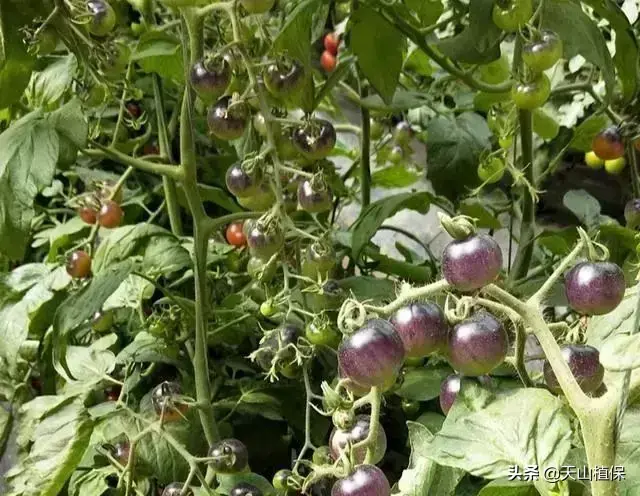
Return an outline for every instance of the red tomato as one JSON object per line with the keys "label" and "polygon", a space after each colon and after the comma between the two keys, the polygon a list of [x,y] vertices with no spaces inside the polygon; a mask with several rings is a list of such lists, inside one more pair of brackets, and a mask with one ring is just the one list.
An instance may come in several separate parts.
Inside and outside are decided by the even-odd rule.
{"label": "red tomato", "polygon": [[228,225],[226,232],[226,238],[228,243],[233,246],[240,247],[247,245],[247,240],[245,235],[243,231],[243,222],[236,222]]}
{"label": "red tomato", "polygon": [[338,36],[334,33],[328,33],[324,39],[324,46],[326,51],[335,56],[338,54],[339,44],[339,40]]}
{"label": "red tomato", "polygon": [[322,66],[326,72],[332,72],[335,70],[337,63],[336,57],[330,52],[325,50],[322,54],[320,62]]}

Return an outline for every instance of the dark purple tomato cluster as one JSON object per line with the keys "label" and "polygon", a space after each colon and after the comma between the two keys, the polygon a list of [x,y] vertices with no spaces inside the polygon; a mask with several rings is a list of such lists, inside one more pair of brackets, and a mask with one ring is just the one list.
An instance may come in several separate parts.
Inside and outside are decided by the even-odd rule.
{"label": "dark purple tomato cluster", "polygon": [[390,496],[391,492],[391,488],[388,480],[382,470],[374,465],[359,465],[346,477],[337,481],[334,485],[331,492],[331,496]]}
{"label": "dark purple tomato cluster", "polygon": [[297,194],[298,204],[302,210],[311,213],[320,213],[328,211],[332,208],[333,200],[332,194],[326,183],[321,175],[316,175],[312,178],[303,180],[299,183]]}
{"label": "dark purple tomato cluster", "polygon": [[248,467],[248,451],[245,445],[237,439],[230,438],[224,439],[215,443],[210,447],[208,455],[211,460],[207,463],[214,469],[216,473],[227,474],[231,474],[240,472],[244,470]]}
{"label": "dark purple tomato cluster", "polygon": [[[356,416],[355,422],[349,429],[343,430],[334,428],[330,436],[329,445],[333,459],[337,460],[342,452],[349,446],[353,446],[358,443],[365,440],[369,434],[370,428],[371,417],[365,414]],[[378,432],[376,440],[374,442],[375,450],[371,463],[376,464],[380,462],[384,456],[387,446],[387,439],[386,434],[382,426],[378,426]],[[359,447],[352,452],[355,464],[360,464],[364,462],[366,455],[367,447]]]}
{"label": "dark purple tomato cluster", "polygon": [[442,272],[446,281],[459,291],[474,291],[494,281],[499,275],[503,261],[502,252],[497,242],[490,236],[483,234],[473,234],[465,239],[454,240],[445,247],[442,258]]}
{"label": "dark purple tomato cluster", "polygon": [[602,315],[610,312],[617,307],[624,297],[626,285],[623,270],[617,265],[610,262],[581,262],[574,266],[565,276],[565,291],[570,307],[579,313],[589,315]]}
{"label": "dark purple tomato cluster", "polygon": [[[599,351],[590,345],[570,344],[561,347],[561,352],[563,357],[581,388],[586,393],[593,393],[597,391],[602,384],[604,375],[604,369],[599,360]],[[558,394],[562,392],[556,376],[550,364],[546,359],[543,370],[545,382],[551,391]]]}
{"label": "dark purple tomato cluster", "polygon": [[301,155],[307,159],[316,161],[324,159],[329,155],[336,145],[337,137],[335,129],[329,121],[321,119],[315,119],[306,122],[293,130],[292,137],[293,144]]}
{"label": "dark purple tomato cluster", "polygon": [[190,78],[191,85],[200,98],[207,102],[212,102],[224,94],[231,81],[232,75],[232,70],[228,59],[222,56],[210,54],[198,61],[191,67]]}

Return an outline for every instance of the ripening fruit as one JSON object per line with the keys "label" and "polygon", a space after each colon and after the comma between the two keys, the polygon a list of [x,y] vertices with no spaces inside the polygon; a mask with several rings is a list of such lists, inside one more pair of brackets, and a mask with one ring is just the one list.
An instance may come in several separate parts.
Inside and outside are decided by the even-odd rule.
{"label": "ripening fruit", "polygon": [[402,340],[392,324],[382,319],[371,319],[356,332],[344,338],[338,350],[339,367],[341,376],[345,377],[364,387],[382,386],[394,382],[403,363],[405,354]]}
{"label": "ripening fruit", "polygon": [[330,73],[334,71],[337,65],[337,57],[328,51],[326,49],[322,54],[320,59],[320,63],[323,68],[326,72]]}
{"label": "ripening fruit", "polygon": [[621,135],[617,127],[611,126],[595,136],[592,142],[592,150],[601,160],[612,160],[620,158],[624,156],[624,143]]}
{"label": "ripening fruit", "polygon": [[91,271],[91,256],[83,250],[77,250],[71,254],[67,262],[66,267],[67,273],[74,278],[85,278],[89,276]]}
{"label": "ripening fruit", "polygon": [[477,312],[467,319],[457,324],[452,330],[449,337],[449,348],[448,359],[454,369],[464,375],[475,377],[487,374],[503,362],[507,354],[509,344],[508,335],[501,322],[488,312]]}
{"label": "ripening fruit", "polygon": [[589,315],[602,315],[610,312],[617,307],[624,297],[626,284],[623,271],[618,265],[610,262],[581,262],[572,268],[565,276],[565,291],[570,307],[579,313]]}
{"label": "ripening fruit", "polygon": [[233,487],[229,493],[229,496],[263,496],[263,492],[258,488],[248,483],[242,482],[237,484]]}
{"label": "ripening fruit", "polygon": [[[599,351],[595,348],[588,345],[571,344],[562,346],[561,350],[563,357],[581,388],[586,393],[592,393],[598,390],[603,381],[604,373],[604,369],[599,360]],[[562,392],[556,376],[549,362],[545,360],[543,369],[544,373],[545,382],[551,391],[558,394]]]}
{"label": "ripening fruit", "polygon": [[122,220],[124,214],[119,204],[109,199],[108,201],[104,202],[98,213],[97,220],[100,225],[101,226],[109,229],[118,227]]}
{"label": "ripening fruit", "polygon": [[594,151],[590,151],[585,154],[585,164],[589,167],[593,169],[599,169],[603,167],[605,163],[604,159],[599,158]]}
{"label": "ripening fruit", "polygon": [[397,332],[402,340],[407,358],[421,358],[434,353],[445,351],[447,346],[449,326],[441,308],[434,303],[428,302],[424,303],[412,303],[398,310],[390,319]]}
{"label": "ripening fruit", "polygon": [[441,384],[439,402],[442,410],[445,415],[447,415],[453,404],[461,388],[461,377],[456,374],[450,374]]}
{"label": "ripening fruit", "polygon": [[245,445],[241,441],[231,438],[219,441],[213,444],[209,451],[208,457],[213,458],[209,463],[216,473],[225,474],[231,474],[240,472],[246,469],[248,465],[248,451]]}
{"label": "ripening fruit", "polygon": [[258,223],[245,223],[245,232],[248,246],[252,256],[267,260],[276,253],[281,250],[284,244],[284,235],[282,231],[278,226],[271,228]]}
{"label": "ripening fruit", "polygon": [[540,34],[539,38],[532,42],[524,45],[522,53],[522,57],[525,64],[534,71],[539,72],[549,69],[555,65],[558,60],[562,57],[563,51],[563,47],[562,40],[558,37],[556,33],[544,29]]}
{"label": "ripening fruit", "polygon": [[160,416],[164,410],[163,422],[172,422],[181,420],[188,409],[188,405],[179,401],[179,398],[182,393],[180,385],[174,382],[165,381],[154,388],[151,394],[152,404],[157,415]]}
{"label": "ripening fruit", "polygon": [[379,468],[374,465],[360,465],[348,476],[335,482],[331,492],[331,496],[390,496],[391,492],[390,484],[385,475]]}
{"label": "ripening fruit", "polygon": [[636,198],[631,200],[625,205],[624,214],[625,219],[627,227],[634,229],[640,225],[640,199]]}
{"label": "ripening fruit", "polygon": [[[333,459],[336,460],[340,457],[340,453],[346,449],[349,444],[352,446],[367,438],[370,430],[371,416],[362,414],[357,416],[355,422],[351,428],[346,430],[341,430],[334,428],[330,436],[329,445]],[[371,463],[375,465],[381,461],[386,451],[387,445],[387,438],[384,429],[379,424],[377,438],[374,442],[375,450]],[[366,447],[362,447],[353,451],[354,462],[357,464],[363,463],[366,456],[367,451]]]}
{"label": "ripening fruit", "polygon": [[[173,482],[165,487],[162,493],[162,496],[182,496],[183,492],[184,484],[180,482]],[[193,491],[189,487],[185,493],[184,492],[185,496],[193,496]]]}
{"label": "ripening fruit", "polygon": [[103,0],[89,0],[86,4],[87,10],[91,17],[89,24],[89,31],[95,36],[105,36],[111,32],[115,27],[117,19],[116,13],[110,4]]}
{"label": "ripening fruit", "polygon": [[94,208],[88,207],[83,207],[78,210],[78,214],[81,219],[86,223],[91,225],[95,224],[97,220],[97,216],[98,212]]}
{"label": "ripening fruit", "polygon": [[446,246],[442,258],[442,272],[446,281],[460,291],[472,291],[480,288],[494,281],[501,270],[503,261],[501,249],[497,242],[490,236],[483,234],[475,234],[463,240],[454,240]]}
{"label": "ripening fruit", "polygon": [[323,42],[325,50],[329,52],[332,56],[337,56],[339,47],[339,40],[338,36],[334,33],[328,33],[324,38]]}
{"label": "ripening fruit", "polygon": [[235,222],[228,225],[225,233],[227,242],[231,245],[237,247],[242,247],[247,244],[247,240],[243,230],[244,222]]}
{"label": "ripening fruit", "polygon": [[619,158],[610,160],[605,160],[604,165],[605,169],[609,174],[616,175],[620,174],[626,166],[626,160],[623,156]]}

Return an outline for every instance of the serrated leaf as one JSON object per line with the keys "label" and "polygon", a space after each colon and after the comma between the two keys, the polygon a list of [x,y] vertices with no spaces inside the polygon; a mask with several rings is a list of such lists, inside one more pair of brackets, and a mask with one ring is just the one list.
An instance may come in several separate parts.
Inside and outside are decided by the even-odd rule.
{"label": "serrated leaf", "polygon": [[638,287],[637,285],[627,289],[624,297],[621,303],[613,311],[601,316],[593,316],[589,319],[586,331],[587,343],[599,349],[603,348],[609,340],[617,336],[631,335],[635,332],[634,325],[634,315],[637,304],[637,291]]}
{"label": "serrated leaf", "polygon": [[57,373],[68,382],[68,386],[65,390],[68,394],[70,391],[77,392],[89,390],[96,384],[102,381],[104,377],[112,372],[116,364],[116,358],[114,354],[104,347],[112,346],[117,341],[117,337],[113,334],[106,336],[95,342],[90,346],[69,346],[66,350],[66,362],[68,363],[71,374],[70,377],[63,368],[54,363]]}
{"label": "serrated leaf", "polygon": [[142,270],[145,274],[154,275],[162,274],[166,276],[178,271],[184,270],[192,267],[192,261],[189,253],[179,242],[177,238],[170,236],[155,236],[150,238],[144,252],[142,263]]}
{"label": "serrated leaf", "polygon": [[371,179],[374,185],[386,188],[398,188],[407,187],[413,184],[419,180],[421,176],[417,172],[410,170],[404,165],[394,165],[376,171],[372,174]]}
{"label": "serrated leaf", "polygon": [[640,334],[632,335],[616,335],[606,341],[600,351],[600,363],[607,369],[613,371],[625,371],[640,368]]}
{"label": "serrated leaf", "polygon": [[150,73],[157,73],[164,79],[180,82],[184,80],[184,73],[182,55],[182,48],[178,39],[170,34],[159,31],[150,31],[142,35],[136,46],[136,50],[131,55],[131,60],[136,61],[145,72]]}
{"label": "serrated leaf", "polygon": [[496,230],[501,228],[502,226],[498,218],[489,211],[483,204],[481,199],[470,198],[463,201],[459,207],[460,214],[475,218],[478,227],[483,228]]}
{"label": "serrated leaf", "polygon": [[351,16],[351,49],[358,59],[358,64],[362,72],[385,102],[390,103],[394,95],[403,63],[403,54],[406,44],[406,40],[396,28],[374,10],[362,4]]}
{"label": "serrated leaf", "polygon": [[427,192],[420,192],[416,193],[404,193],[384,198],[373,203],[366,207],[360,214],[357,220],[352,227],[352,250],[353,256],[357,259],[361,251],[374,235],[385,220],[401,210],[406,209],[415,210],[423,214],[427,213],[430,207],[433,196]]}
{"label": "serrated leaf", "polygon": [[619,486],[620,496],[637,496],[640,491],[640,410],[637,406],[627,410],[624,415],[620,432],[620,436],[617,445],[615,466],[620,466],[625,468],[625,479],[619,482]]}
{"label": "serrated leaf", "polygon": [[601,207],[597,199],[595,198],[586,191],[587,190],[570,190],[566,192],[563,198],[563,205],[573,213],[580,221],[583,224],[589,228],[596,226],[600,217]]}
{"label": "serrated leaf", "polygon": [[87,145],[89,127],[87,118],[83,110],[81,101],[77,98],[73,98],[63,106],[47,116],[50,121],[60,136],[65,138],[74,146],[79,149],[84,149]]}
{"label": "serrated leaf", "polygon": [[32,73],[30,82],[26,90],[27,99],[31,107],[45,107],[53,104],[60,100],[72,83],[78,67],[77,60],[73,54],[69,54],[65,56],[57,58],[54,62],[43,69],[44,70]]}
{"label": "serrated leaf", "polygon": [[441,367],[436,368],[425,368],[413,369],[406,372],[403,382],[396,394],[402,398],[419,401],[428,401],[438,397],[440,394],[441,385],[444,379],[454,372],[449,368]]}
{"label": "serrated leaf", "polygon": [[444,7],[441,0],[406,0],[405,3],[409,9],[413,11],[423,25],[427,26],[433,24],[437,21],[444,11]]}
{"label": "serrated leaf", "polygon": [[169,344],[163,340],[156,337],[144,331],[136,335],[133,341],[117,354],[117,364],[125,364],[133,362],[140,363],[166,363],[172,365],[179,366],[184,362],[180,358],[179,348],[173,344]]}
{"label": "serrated leaf", "polygon": [[354,297],[360,300],[381,300],[388,299],[395,294],[395,286],[392,281],[369,276],[355,276],[341,279],[339,282],[340,287],[345,290],[353,293]]}

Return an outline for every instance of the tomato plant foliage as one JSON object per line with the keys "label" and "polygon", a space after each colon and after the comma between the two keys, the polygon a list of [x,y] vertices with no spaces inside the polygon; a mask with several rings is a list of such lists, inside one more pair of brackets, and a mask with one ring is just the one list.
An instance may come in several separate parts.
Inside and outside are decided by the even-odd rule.
{"label": "tomato plant foliage", "polygon": [[[640,142],[637,1],[527,0],[0,0],[0,493],[15,496],[193,495],[268,496],[637,495],[639,488],[640,321],[638,207],[640,200]],[[517,477],[536,467],[538,477]]]}

